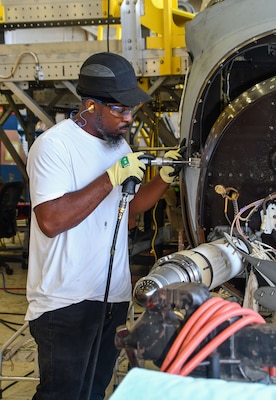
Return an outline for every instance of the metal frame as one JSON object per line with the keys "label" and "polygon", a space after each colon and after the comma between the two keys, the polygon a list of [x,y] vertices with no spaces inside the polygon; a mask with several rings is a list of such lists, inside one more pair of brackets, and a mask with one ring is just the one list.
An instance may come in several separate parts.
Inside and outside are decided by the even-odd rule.
{"label": "metal frame", "polygon": [[[2,0],[0,8],[0,29],[3,44],[0,44],[0,103],[4,108],[15,112],[26,107],[48,127],[53,125],[56,110],[74,109],[79,101],[75,88],[80,67],[85,59],[93,53],[107,50],[124,56],[132,63],[141,86],[153,96],[158,92],[166,101],[166,111],[178,111],[180,96],[174,92],[181,90],[184,77],[187,73],[190,61],[188,53],[185,48],[185,23],[193,18],[193,14],[177,9],[177,0],[139,0],[123,1],[120,7],[115,0],[105,0],[100,2],[96,0],[49,2],[38,0],[28,0],[23,3],[18,0]],[[91,37],[86,41],[21,44],[4,44],[4,32],[13,29],[27,29],[38,28],[42,30],[66,27],[79,27],[90,32],[89,27],[101,28],[100,34]],[[164,126],[160,136],[166,146],[177,145],[177,140],[171,131]],[[103,29],[108,29],[113,26],[122,32],[122,39],[107,38],[103,41]],[[147,130],[155,130],[154,121],[150,118],[141,116],[140,120]],[[159,78],[165,78],[175,76],[181,85],[176,85],[167,78],[165,84]],[[156,18],[148,14],[154,11]],[[155,32],[157,18],[158,31]],[[154,42],[157,46],[153,47]]]}

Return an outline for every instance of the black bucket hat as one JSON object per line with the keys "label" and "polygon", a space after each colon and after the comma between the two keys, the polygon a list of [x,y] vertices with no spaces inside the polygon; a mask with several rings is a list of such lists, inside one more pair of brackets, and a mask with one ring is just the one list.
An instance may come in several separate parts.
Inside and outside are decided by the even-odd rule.
{"label": "black bucket hat", "polygon": [[138,87],[137,81],[133,67],[125,58],[117,54],[106,52],[92,54],[83,64],[80,70],[79,78],[77,86],[77,93],[82,97],[88,97],[114,99],[114,101],[126,106],[134,107],[134,106],[148,102],[153,99],[148,94]]}

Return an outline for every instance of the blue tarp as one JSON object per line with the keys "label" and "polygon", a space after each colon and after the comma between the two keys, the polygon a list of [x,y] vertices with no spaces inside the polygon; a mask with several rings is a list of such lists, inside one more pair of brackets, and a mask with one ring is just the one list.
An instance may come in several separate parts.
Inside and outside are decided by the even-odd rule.
{"label": "blue tarp", "polygon": [[133,368],[127,374],[110,398],[110,400],[189,400],[231,400],[235,399],[244,400],[276,400],[276,385],[266,385],[258,383],[237,382],[213,379],[194,378],[190,377],[184,377],[147,369]]}

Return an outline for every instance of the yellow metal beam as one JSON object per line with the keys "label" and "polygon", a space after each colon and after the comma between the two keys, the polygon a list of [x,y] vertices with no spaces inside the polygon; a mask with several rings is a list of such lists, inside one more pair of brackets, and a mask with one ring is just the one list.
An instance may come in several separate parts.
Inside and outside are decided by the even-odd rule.
{"label": "yellow metal beam", "polygon": [[[117,0],[102,0],[102,15],[105,17],[109,17],[111,16],[115,18],[120,18],[120,10],[121,2]],[[109,5],[109,9],[108,11],[108,7]],[[109,10],[109,14],[108,16],[108,12]]]}
{"label": "yellow metal beam", "polygon": [[143,26],[150,30],[151,35],[146,38],[146,45],[147,49],[164,49],[164,57],[160,61],[160,75],[180,74],[181,68],[181,58],[172,56],[172,49],[177,48],[186,48],[185,33],[185,23],[193,19],[195,15],[178,9],[178,5],[177,0],[144,0],[144,14],[140,19]]}
{"label": "yellow metal beam", "polygon": [[5,23],[5,9],[3,5],[0,5],[0,23]]}
{"label": "yellow metal beam", "polygon": [[[107,25],[99,25],[97,29],[97,39],[98,41],[102,41],[106,39],[105,35],[104,37],[105,29],[107,29]],[[122,30],[121,25],[117,24],[115,25],[116,24],[112,25],[111,29],[115,29],[115,39],[118,40],[122,40]]]}

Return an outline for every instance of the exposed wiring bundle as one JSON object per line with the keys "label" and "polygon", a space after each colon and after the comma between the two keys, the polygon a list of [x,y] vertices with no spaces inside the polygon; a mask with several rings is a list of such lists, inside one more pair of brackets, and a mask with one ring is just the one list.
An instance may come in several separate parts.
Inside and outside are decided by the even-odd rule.
{"label": "exposed wiring bundle", "polygon": [[[214,190],[225,199],[224,215],[229,224],[229,234],[224,231],[224,235],[229,243],[243,256],[244,262],[248,266],[244,269],[246,281],[244,299],[243,305],[257,311],[260,305],[272,311],[276,311],[276,296],[274,296],[275,291],[276,279],[275,269],[276,263],[276,226],[275,222],[276,214],[276,193],[274,192],[239,209],[237,200],[239,196],[237,189],[230,187],[226,188],[221,185],[217,185]],[[232,223],[229,219],[227,214],[228,200],[232,200],[234,213]],[[254,216],[255,221],[260,219],[260,225],[258,231],[252,222]],[[240,245],[246,246],[247,251],[242,250]]]}
{"label": "exposed wiring bundle", "polygon": [[[252,240],[249,241],[250,237],[244,231],[241,226],[241,222],[245,222],[246,227],[249,222],[252,214],[258,212],[260,208],[262,208],[260,233],[264,232],[267,221],[267,207],[269,202],[276,202],[276,193],[272,193],[265,198],[260,199],[242,208],[235,216],[233,221],[231,225],[230,234],[232,237],[234,232],[234,228],[237,230],[238,234],[242,237],[252,246]],[[271,253],[275,252],[275,249],[270,246],[263,244],[263,247],[267,247],[263,254],[266,253],[266,255],[271,257]],[[244,214],[247,211],[248,213],[245,217]],[[255,241],[256,244],[260,241]],[[263,258],[262,256],[258,258]]]}
{"label": "exposed wiring bundle", "polygon": [[[213,297],[201,305],[191,316],[178,335],[167,354],[161,367],[161,371],[174,374],[185,376],[189,375],[192,371],[225,341],[240,329],[250,324],[264,324],[265,320],[257,313],[251,309],[243,308],[237,303],[228,301],[218,297]],[[194,353],[211,333],[213,338],[195,354]],[[215,335],[216,329],[221,328],[221,324],[228,321],[230,323],[227,327]],[[231,319],[235,320],[231,323]]]}

